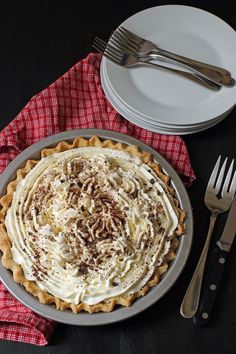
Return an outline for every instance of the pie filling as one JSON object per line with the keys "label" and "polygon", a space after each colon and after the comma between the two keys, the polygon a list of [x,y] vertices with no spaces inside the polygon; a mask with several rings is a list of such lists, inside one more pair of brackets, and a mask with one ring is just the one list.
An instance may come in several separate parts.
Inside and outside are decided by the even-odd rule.
{"label": "pie filling", "polygon": [[117,151],[109,148],[81,147],[57,153],[41,159],[38,163],[17,186],[11,205],[7,212],[5,223],[12,246],[11,250],[13,260],[22,266],[26,279],[35,281],[38,287],[60,299],[73,304],[84,303],[90,305],[121,295],[125,296],[138,292],[151,278],[156,267],[162,264],[164,256],[168,253],[171,243],[171,238],[178,224],[178,219],[173,202],[163,181],[139,158],[124,151]]}

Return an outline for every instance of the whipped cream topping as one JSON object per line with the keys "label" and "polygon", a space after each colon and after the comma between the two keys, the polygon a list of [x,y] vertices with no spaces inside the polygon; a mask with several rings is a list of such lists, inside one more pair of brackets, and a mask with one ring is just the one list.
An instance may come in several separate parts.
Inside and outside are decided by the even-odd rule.
{"label": "whipped cream topping", "polygon": [[57,153],[41,159],[38,163],[17,186],[11,206],[8,210],[5,221],[8,234],[12,243],[12,256],[14,261],[22,266],[26,279],[35,281],[38,287],[67,302],[78,304],[82,302],[92,305],[115,296],[133,294],[140,290],[150,279],[156,267],[162,263],[164,255],[168,253],[172,236],[178,224],[178,220],[172,200],[164,184],[148,165],[144,164],[140,159],[126,152],[106,148],[84,147]]}

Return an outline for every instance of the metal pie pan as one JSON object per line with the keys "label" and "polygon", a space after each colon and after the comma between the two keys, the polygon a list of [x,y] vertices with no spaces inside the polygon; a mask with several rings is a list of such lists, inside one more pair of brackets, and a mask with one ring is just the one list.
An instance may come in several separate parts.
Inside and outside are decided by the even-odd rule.
{"label": "metal pie pan", "polygon": [[75,314],[70,311],[61,311],[56,309],[51,305],[46,305],[39,302],[39,300],[30,294],[20,285],[13,281],[12,272],[6,269],[0,264],[0,276],[2,281],[6,287],[18,300],[36,313],[46,318],[54,320],[58,322],[74,325],[90,326],[93,325],[103,325],[112,323],[127,319],[143,311],[152,305],[165,295],[175,282],[181,273],[186,263],[191,248],[193,233],[193,219],[190,201],[185,188],[181,180],[175,171],[165,159],[157,152],[142,142],[129,136],[111,131],[96,129],[79,129],[52,135],[39,142],[32,145],[19,154],[8,166],[1,175],[0,184],[0,195],[5,195],[7,184],[16,177],[16,171],[25,165],[26,160],[31,159],[39,159],[41,149],[54,146],[62,140],[70,141],[79,136],[87,138],[96,135],[103,139],[111,139],[114,141],[119,141],[131,145],[137,145],[144,151],[150,152],[153,156],[155,161],[159,163],[163,169],[171,178],[172,184],[174,187],[182,208],[187,212],[186,226],[187,230],[184,236],[180,238],[175,260],[171,262],[168,270],[164,275],[160,282],[156,285],[143,297],[139,298],[129,307],[118,307],[109,313],[95,313],[91,314],[84,312]]}

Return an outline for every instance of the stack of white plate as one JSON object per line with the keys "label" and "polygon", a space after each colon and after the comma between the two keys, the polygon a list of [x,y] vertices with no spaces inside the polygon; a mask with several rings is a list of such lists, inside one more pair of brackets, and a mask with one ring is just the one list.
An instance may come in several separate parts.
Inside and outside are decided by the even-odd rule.
{"label": "stack of white plate", "polygon": [[[222,87],[220,91],[213,91],[199,84],[175,74],[151,67],[138,66],[131,68],[124,68],[103,57],[101,65],[101,78],[103,89],[112,106],[125,118],[136,125],[151,131],[166,134],[192,134],[210,128],[224,119],[234,107],[236,103],[236,87]],[[224,68],[230,71],[231,75],[236,79],[236,33],[229,25],[219,18],[205,11],[191,7],[179,5],[168,5],[155,7],[139,12],[120,24],[140,36],[150,40],[162,48],[167,50]],[[161,61],[161,65],[167,65]]]}

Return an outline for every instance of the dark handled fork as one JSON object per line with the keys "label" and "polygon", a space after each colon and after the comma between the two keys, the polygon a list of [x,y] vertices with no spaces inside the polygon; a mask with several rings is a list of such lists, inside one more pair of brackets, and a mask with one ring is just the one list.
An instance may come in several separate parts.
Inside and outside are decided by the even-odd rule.
{"label": "dark handled fork", "polygon": [[207,186],[204,199],[206,205],[211,212],[209,229],[203,250],[196,268],[186,292],[180,308],[181,315],[186,318],[192,318],[196,314],[199,302],[201,288],[207,255],[214,225],[218,215],[227,211],[231,206],[236,190],[236,173],[235,171],[232,179],[234,159],[232,161],[224,181],[224,174],[227,161],[227,157],[219,171],[221,157],[219,157],[214,167]]}
{"label": "dark handled fork", "polygon": [[120,46],[120,48],[126,51],[131,54],[136,55],[136,54],[143,55],[143,58],[150,59],[164,59],[168,61],[181,64],[185,67],[199,73],[204,75],[210,79],[223,85],[230,86],[235,86],[235,80],[231,76],[230,72],[222,68],[206,63],[205,63],[170,52],[160,48],[152,42],[143,38],[138,36],[132,32],[121,26],[120,25],[113,33],[110,39],[112,43]]}
{"label": "dark handled fork", "polygon": [[104,56],[116,64],[126,68],[129,68],[140,64],[165,70],[180,75],[193,81],[203,85],[208,88],[217,91],[221,89],[221,85],[209,79],[202,75],[193,72],[189,72],[176,69],[153,63],[143,60],[143,59],[120,50],[120,49],[113,45],[104,41],[100,38],[96,37],[92,46],[99,52],[104,54]]}

